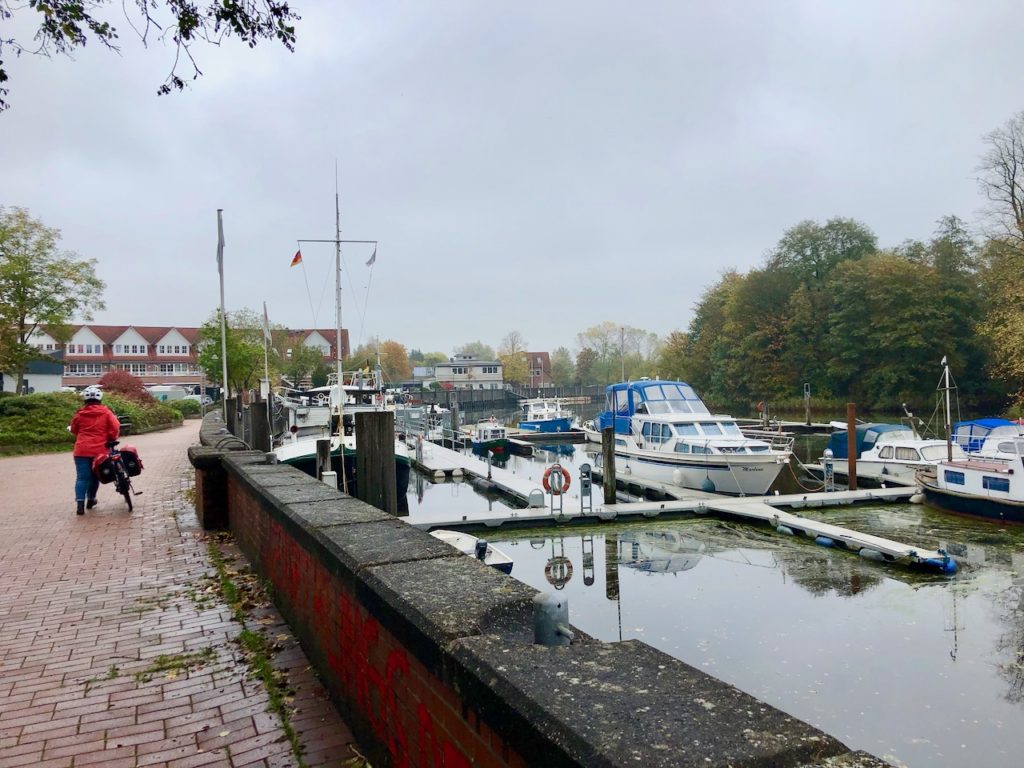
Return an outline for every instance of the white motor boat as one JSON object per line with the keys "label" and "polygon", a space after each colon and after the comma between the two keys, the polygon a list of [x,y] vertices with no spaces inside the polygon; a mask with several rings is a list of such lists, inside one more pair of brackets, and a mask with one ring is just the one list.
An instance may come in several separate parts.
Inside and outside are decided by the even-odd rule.
{"label": "white motor boat", "polygon": [[430,535],[448,544],[463,553],[482,561],[486,565],[507,574],[511,573],[513,561],[509,556],[490,545],[487,541],[463,532],[441,529],[430,531]]}
{"label": "white motor boat", "polygon": [[792,437],[772,442],[745,437],[733,417],[712,413],[689,385],[683,382],[642,379],[610,385],[606,391],[606,409],[595,418],[597,432],[610,425],[615,429],[614,445],[616,470],[619,475],[634,474],[657,482],[734,495],[764,495],[792,456]]}

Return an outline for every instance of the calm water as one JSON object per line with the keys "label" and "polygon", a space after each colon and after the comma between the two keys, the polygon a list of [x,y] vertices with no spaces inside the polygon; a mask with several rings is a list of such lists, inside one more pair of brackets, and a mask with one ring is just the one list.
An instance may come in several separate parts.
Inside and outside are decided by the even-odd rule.
{"label": "calm water", "polygon": [[[542,591],[562,590],[569,598],[571,620],[578,628],[604,640],[639,638],[669,654],[825,730],[851,746],[908,766],[1019,766],[1024,764],[1024,527],[1005,528],[912,505],[846,507],[807,513],[856,529],[927,547],[945,547],[958,556],[962,569],[953,579],[885,566],[756,527],[708,518],[514,531],[491,530],[484,535],[515,559],[513,576]],[[413,520],[437,520],[504,507],[502,500],[485,498],[466,483],[432,484],[414,476],[408,497]],[[556,459],[569,467],[574,482],[565,509],[579,509],[577,465],[594,459],[579,446],[570,454],[539,452],[535,459],[513,457],[507,468],[538,482],[545,468]]]}

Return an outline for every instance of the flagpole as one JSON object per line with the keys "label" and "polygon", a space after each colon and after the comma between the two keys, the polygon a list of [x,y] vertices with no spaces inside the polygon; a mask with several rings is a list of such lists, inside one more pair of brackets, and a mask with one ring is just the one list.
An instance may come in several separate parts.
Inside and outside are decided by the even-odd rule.
{"label": "flagpole", "polygon": [[267,396],[266,394],[268,424],[271,447],[273,450],[273,426],[272,401],[273,397],[269,372],[269,346],[271,337],[266,302],[263,302],[264,318],[264,347],[265,379],[267,383]]}
{"label": "flagpole", "polygon": [[[226,403],[228,392],[228,378],[226,336],[226,324],[224,288],[223,253],[225,244],[224,240],[222,218],[222,209],[217,209],[218,235],[217,260],[218,264],[220,296],[221,341],[222,353],[222,411],[223,421],[227,424],[227,407]],[[231,431],[234,425],[227,425]]]}
{"label": "flagpole", "polygon": [[342,492],[348,494],[347,475],[345,469],[344,432],[343,409],[345,396],[343,386],[343,363],[342,340],[341,265],[340,247],[341,243],[340,222],[340,209],[337,172],[337,161],[336,163],[336,236],[335,240],[336,262],[336,369],[338,392],[338,416],[340,469],[342,477]]}

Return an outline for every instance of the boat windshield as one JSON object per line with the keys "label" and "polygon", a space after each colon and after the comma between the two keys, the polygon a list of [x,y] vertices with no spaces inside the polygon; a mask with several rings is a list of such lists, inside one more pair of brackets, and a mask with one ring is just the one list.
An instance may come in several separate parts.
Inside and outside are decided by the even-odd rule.
{"label": "boat windshield", "polygon": [[[921,457],[925,460],[930,461],[937,461],[946,459],[947,455],[947,446],[943,445],[931,445],[920,448]],[[960,445],[952,444],[952,458],[957,459],[967,458]]]}
{"label": "boat windshield", "polygon": [[642,388],[643,397],[647,405],[647,411],[652,414],[673,413],[679,413],[710,414],[709,410],[689,385],[681,382],[662,382],[657,384],[650,384]]}

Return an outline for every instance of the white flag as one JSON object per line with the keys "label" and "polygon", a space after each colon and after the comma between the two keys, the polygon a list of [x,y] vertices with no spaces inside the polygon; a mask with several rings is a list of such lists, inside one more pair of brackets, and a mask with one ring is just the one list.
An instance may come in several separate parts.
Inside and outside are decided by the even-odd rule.
{"label": "white flag", "polygon": [[370,258],[366,263],[367,268],[371,266],[375,263],[377,252],[377,248],[375,244],[373,252]]}
{"label": "white flag", "polygon": [[272,340],[266,303],[264,300],[263,305],[263,333],[266,340],[269,344]]}

